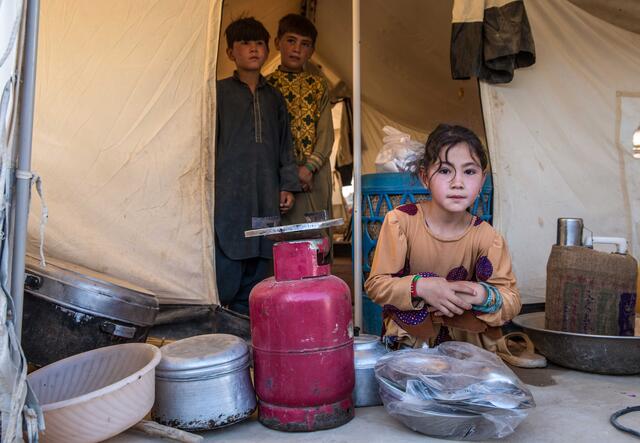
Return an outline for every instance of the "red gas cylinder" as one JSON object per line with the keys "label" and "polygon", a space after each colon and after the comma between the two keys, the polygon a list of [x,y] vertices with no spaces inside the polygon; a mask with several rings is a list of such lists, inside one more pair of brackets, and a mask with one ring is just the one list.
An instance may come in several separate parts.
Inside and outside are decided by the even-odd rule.
{"label": "red gas cylinder", "polygon": [[321,262],[329,247],[327,238],[276,243],[273,248],[275,276],[261,282],[253,290],[249,299],[253,349],[255,386],[259,401],[259,420],[268,427],[284,431],[310,431],[338,427],[354,417],[352,395],[355,380],[353,348],[353,329],[350,291],[346,283],[337,277],[330,275],[330,265]]}

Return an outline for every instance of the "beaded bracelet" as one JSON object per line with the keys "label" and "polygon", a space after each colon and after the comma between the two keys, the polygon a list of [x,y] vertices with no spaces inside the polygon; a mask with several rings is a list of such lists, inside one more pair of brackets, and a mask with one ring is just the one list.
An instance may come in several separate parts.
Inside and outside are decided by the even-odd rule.
{"label": "beaded bracelet", "polygon": [[311,173],[315,173],[315,169],[314,166],[309,163],[307,163],[304,165],[306,169],[308,169]]}
{"label": "beaded bracelet", "polygon": [[494,286],[487,284],[483,282],[478,282],[487,290],[487,298],[482,305],[472,305],[473,310],[484,313],[495,313],[501,308],[502,304],[502,297],[499,291]]}

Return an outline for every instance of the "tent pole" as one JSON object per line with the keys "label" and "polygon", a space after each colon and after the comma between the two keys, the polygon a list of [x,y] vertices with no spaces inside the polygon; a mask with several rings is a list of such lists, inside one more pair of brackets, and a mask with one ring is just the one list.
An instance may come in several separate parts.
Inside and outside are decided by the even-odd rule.
{"label": "tent pole", "polygon": [[13,254],[11,272],[11,293],[14,303],[14,310],[13,314],[17,338],[21,337],[23,307],[24,273],[26,245],[31,179],[31,154],[35,91],[35,85],[39,8],[39,0],[28,0],[26,21],[22,75],[23,84],[21,85],[18,127],[18,166],[16,172],[16,193]]}
{"label": "tent pole", "polygon": [[353,215],[352,224],[353,228],[354,284],[354,319],[355,325],[362,329],[362,248],[361,197],[361,86],[360,63],[360,0],[353,0],[352,23],[353,34],[352,39],[353,87],[353,154],[354,158],[353,169],[354,190],[353,205]]}

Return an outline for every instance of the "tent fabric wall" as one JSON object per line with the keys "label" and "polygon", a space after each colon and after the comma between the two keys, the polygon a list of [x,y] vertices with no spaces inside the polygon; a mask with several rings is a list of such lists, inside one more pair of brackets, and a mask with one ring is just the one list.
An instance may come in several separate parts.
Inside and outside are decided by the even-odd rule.
{"label": "tent fabric wall", "polygon": [[[162,303],[208,304],[217,302],[213,258],[211,199],[214,129],[211,124],[215,100],[215,71],[222,0],[152,0],[93,2],[66,0],[42,2],[40,26],[33,153],[33,169],[43,177],[49,217],[46,233],[46,254],[126,280],[155,292]],[[38,246],[39,205],[32,205],[29,230],[30,249]]]}
{"label": "tent fabric wall", "polygon": [[580,7],[591,14],[604,20],[616,26],[636,33],[640,33],[640,3],[636,0],[568,0],[572,3]]}
{"label": "tent fabric wall", "polygon": [[[419,0],[368,0],[361,5],[361,67],[363,112],[365,107],[370,106],[384,116],[388,121],[427,134],[441,122],[464,124],[483,136],[484,132],[477,80],[451,80],[450,53],[452,0],[427,1]],[[352,86],[352,62],[351,45],[345,43],[351,41],[352,2],[340,0],[322,0],[317,4],[316,21],[318,32],[317,52],[331,69],[346,83],[349,90]],[[363,114],[363,135],[377,133],[377,143],[366,140],[368,150],[376,149],[370,155],[374,158],[382,144],[381,127],[370,127]],[[370,172],[374,165],[363,153],[363,172]]]}
{"label": "tent fabric wall", "polygon": [[510,247],[524,302],[544,301],[546,279],[546,263],[552,245],[556,239],[556,218],[561,217],[583,217],[586,226],[596,235],[626,237],[630,242],[631,252],[637,257],[640,252],[638,233],[640,198],[637,179],[640,175],[640,161],[631,157],[631,134],[640,121],[640,108],[636,99],[640,96],[640,35],[629,32],[598,19],[568,2],[538,0],[526,3],[537,48],[537,64],[532,68],[519,70],[511,84],[499,86],[480,84],[488,142],[495,175],[494,223],[505,236]]}

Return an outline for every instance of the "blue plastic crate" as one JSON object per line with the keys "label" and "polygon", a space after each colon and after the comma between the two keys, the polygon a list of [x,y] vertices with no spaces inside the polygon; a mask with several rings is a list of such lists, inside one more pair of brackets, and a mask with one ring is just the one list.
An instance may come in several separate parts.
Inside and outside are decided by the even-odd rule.
{"label": "blue plastic crate", "polygon": [[[370,271],[378,235],[386,213],[398,206],[408,203],[413,203],[431,199],[430,192],[421,184],[419,180],[408,173],[377,173],[362,175],[362,226],[363,280],[367,277]],[[363,291],[363,326],[364,332],[377,335],[381,334],[382,318],[382,308],[371,301]],[[471,213],[490,223],[492,222],[492,199],[493,189],[491,176],[488,175],[480,194],[471,208]]]}

